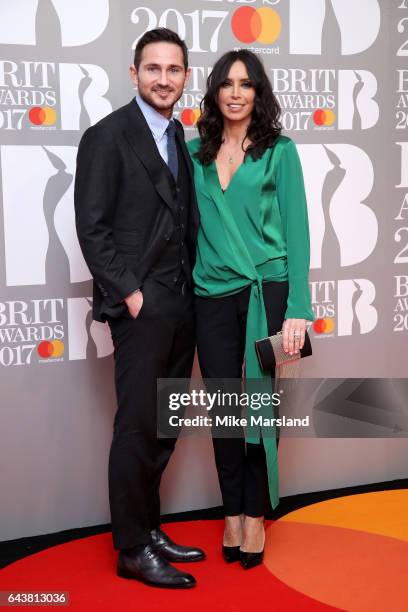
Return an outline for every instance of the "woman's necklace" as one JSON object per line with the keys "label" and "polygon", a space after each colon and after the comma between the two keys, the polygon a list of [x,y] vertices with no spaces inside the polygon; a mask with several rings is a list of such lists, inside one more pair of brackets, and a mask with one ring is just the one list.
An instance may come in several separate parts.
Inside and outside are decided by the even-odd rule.
{"label": "woman's necklace", "polygon": [[238,151],[242,151],[242,144],[233,148],[228,150],[225,144],[223,143],[225,148],[225,152],[228,160],[228,164],[230,165],[234,165],[235,161],[235,157]]}
{"label": "woman's necklace", "polygon": [[[225,136],[223,133],[222,138],[222,145],[224,148],[226,157],[228,161],[228,165],[233,166],[236,162],[237,154],[245,153],[244,143],[247,141],[247,135],[245,135],[242,141],[234,146],[235,147],[230,147],[226,144],[225,140]],[[246,127],[247,132],[248,127]]]}

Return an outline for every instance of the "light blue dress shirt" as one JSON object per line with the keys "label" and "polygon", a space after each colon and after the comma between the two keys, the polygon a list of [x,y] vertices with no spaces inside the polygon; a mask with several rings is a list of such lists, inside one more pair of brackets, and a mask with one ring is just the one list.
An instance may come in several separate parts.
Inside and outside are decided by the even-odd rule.
{"label": "light blue dress shirt", "polygon": [[142,99],[137,91],[135,99],[141,111],[144,116],[151,131],[160,154],[166,164],[168,164],[167,141],[167,137],[166,130],[169,124],[169,120],[159,113]]}

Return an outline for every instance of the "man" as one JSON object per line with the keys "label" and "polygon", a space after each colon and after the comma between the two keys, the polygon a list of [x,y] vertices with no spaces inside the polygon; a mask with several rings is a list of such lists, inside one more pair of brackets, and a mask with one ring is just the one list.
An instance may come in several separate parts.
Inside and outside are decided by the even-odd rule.
{"label": "man", "polygon": [[173,32],[163,27],[146,33],[138,42],[130,75],[138,90],[136,98],[86,131],[79,145],[75,189],[75,205],[78,236],[84,256],[94,278],[93,317],[109,323],[115,350],[115,378],[118,406],[109,463],[109,489],[114,547],[119,550],[118,575],[158,586],[185,588],[195,585],[194,577],[177,569],[168,562],[204,560],[203,550],[175,545],[159,527],[160,510],[159,489],[160,479],[175,445],[175,440],[157,439],[156,382],[158,377],[185,378],[190,377],[195,345],[191,277],[198,224],[198,211],[194,193],[191,161],[185,146],[182,125],[171,118],[174,105],[181,96],[189,75],[186,44]]}

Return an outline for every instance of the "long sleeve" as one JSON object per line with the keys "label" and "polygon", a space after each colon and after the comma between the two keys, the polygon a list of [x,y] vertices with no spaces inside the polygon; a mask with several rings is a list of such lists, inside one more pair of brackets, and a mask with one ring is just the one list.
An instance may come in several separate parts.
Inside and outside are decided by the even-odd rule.
{"label": "long sleeve", "polygon": [[302,169],[295,143],[289,139],[283,148],[278,162],[276,180],[277,192],[287,250],[289,293],[285,318],[303,318],[307,320],[314,320],[314,315],[311,304],[308,276],[309,276],[310,252],[309,229],[306,198]]}
{"label": "long sleeve", "polygon": [[120,157],[113,138],[109,131],[98,126],[90,127],[84,134],[79,145],[77,160],[77,169],[75,183],[75,202],[76,224],[79,241],[85,260],[93,276],[107,303],[112,306],[118,303],[140,286],[139,282],[116,248],[112,233],[117,190],[120,185]]}

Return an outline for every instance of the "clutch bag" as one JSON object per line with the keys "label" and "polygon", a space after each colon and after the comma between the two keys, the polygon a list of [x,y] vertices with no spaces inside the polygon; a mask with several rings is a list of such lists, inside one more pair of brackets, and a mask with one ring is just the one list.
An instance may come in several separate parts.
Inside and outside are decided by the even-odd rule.
{"label": "clutch bag", "polygon": [[283,332],[281,331],[274,335],[254,342],[258,358],[261,368],[265,371],[272,371],[276,368],[294,363],[305,357],[312,355],[312,348],[310,338],[306,329],[304,344],[300,352],[291,354],[285,352],[283,348]]}

